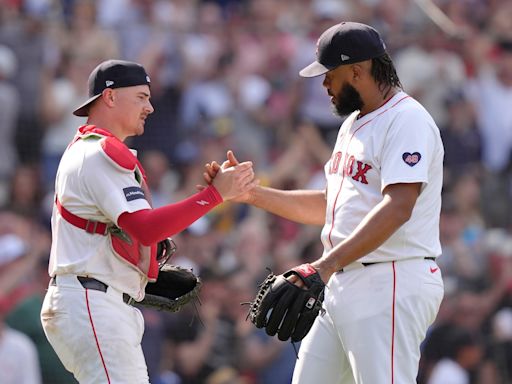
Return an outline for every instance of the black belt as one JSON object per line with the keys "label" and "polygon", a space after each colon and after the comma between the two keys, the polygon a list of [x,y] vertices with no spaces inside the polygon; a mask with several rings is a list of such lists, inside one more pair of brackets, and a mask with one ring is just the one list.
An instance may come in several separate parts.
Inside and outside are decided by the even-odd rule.
{"label": "black belt", "polygon": [[[90,289],[99,291],[106,292],[108,288],[108,285],[94,278],[81,276],[76,276],[81,285],[86,289]],[[133,301],[132,297],[125,293],[123,293],[123,301],[128,304],[131,304]],[[50,285],[56,285],[56,280],[57,276],[51,278]]]}
{"label": "black belt", "polygon": [[[376,264],[385,263],[383,262],[361,262],[361,263],[364,267]],[[434,257],[425,257],[422,259],[426,260],[430,260],[434,261],[437,259]],[[343,268],[339,271],[342,272],[343,272]],[[389,262],[391,261],[386,261]]]}

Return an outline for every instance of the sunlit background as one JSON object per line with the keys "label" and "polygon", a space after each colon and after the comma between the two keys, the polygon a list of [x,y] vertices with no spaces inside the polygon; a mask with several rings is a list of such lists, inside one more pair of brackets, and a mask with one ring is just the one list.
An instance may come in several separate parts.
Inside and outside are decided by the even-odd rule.
{"label": "sunlit background", "polygon": [[[67,0],[0,0],[0,383],[11,384],[12,372],[23,372],[27,380],[15,384],[46,384],[75,383],[49,347],[39,321],[39,312],[48,282],[47,265],[51,240],[49,221],[52,207],[54,176],[62,153],[84,119],[71,115],[72,110],[87,98],[86,77],[99,62],[112,57],[142,62],[151,76],[152,103],[157,111],[146,121],[146,134],[127,143],[139,151],[157,207],[194,194],[206,161],[223,161],[227,149],[233,149],[240,160],[252,160],[262,184],[280,188],[324,188],[323,164],[328,160],[341,119],[332,115],[330,101],[321,85],[322,78],[300,79],[297,71],[315,58],[315,43],[322,30],[345,19],[370,24],[382,33],[406,91],[428,108],[441,130],[446,151],[441,236],[443,254],[439,261],[444,277],[446,293],[442,308],[424,343],[418,383],[448,384],[447,378],[428,381],[433,368],[444,358],[470,374],[471,380],[457,383],[498,384],[512,382],[512,2],[508,0],[265,0]],[[268,267],[277,273],[321,256],[320,228],[301,226],[243,205],[224,204],[174,237],[179,249],[171,262],[191,268],[204,279],[200,306],[175,314],[144,310],[146,329],[143,345],[152,384],[289,384],[296,357],[293,346],[268,337],[246,320],[247,307],[239,304],[251,300]]]}

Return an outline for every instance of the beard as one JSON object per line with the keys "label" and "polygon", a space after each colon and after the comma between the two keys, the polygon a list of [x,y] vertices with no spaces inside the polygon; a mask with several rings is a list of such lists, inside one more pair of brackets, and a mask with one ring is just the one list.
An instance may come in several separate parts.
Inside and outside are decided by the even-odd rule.
{"label": "beard", "polygon": [[334,113],[340,116],[344,116],[348,115],[356,110],[360,110],[363,108],[364,104],[360,94],[353,86],[348,83],[344,83],[340,91],[335,97],[335,102],[333,107]]}

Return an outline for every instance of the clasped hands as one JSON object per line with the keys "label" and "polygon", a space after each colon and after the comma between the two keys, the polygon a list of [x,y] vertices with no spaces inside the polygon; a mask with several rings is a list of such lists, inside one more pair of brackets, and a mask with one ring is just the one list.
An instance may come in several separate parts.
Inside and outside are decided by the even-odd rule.
{"label": "clasped hands", "polygon": [[[205,169],[203,176],[206,183],[215,187],[224,200],[229,200],[239,202],[247,202],[249,198],[249,191],[259,184],[259,180],[255,178],[252,161],[248,161],[240,163],[230,149],[227,153],[227,160],[220,164],[215,161],[205,164]],[[198,185],[197,187],[200,191],[206,187]]]}
{"label": "clasped hands", "polygon": [[[220,165],[215,161],[205,164],[205,170],[203,174],[204,180],[208,185],[215,184],[221,173],[233,169],[237,169],[249,163],[251,167],[250,169],[252,172],[252,162],[246,162],[240,163],[231,150],[227,151],[227,159]],[[243,187],[244,192],[230,199],[232,201],[242,203],[250,203],[251,199],[251,191],[255,186],[259,185],[259,180],[254,179],[254,173],[252,173],[252,179],[247,183]],[[299,287],[305,287],[301,279],[292,274],[286,278]],[[204,186],[196,186],[200,189],[204,189]]]}

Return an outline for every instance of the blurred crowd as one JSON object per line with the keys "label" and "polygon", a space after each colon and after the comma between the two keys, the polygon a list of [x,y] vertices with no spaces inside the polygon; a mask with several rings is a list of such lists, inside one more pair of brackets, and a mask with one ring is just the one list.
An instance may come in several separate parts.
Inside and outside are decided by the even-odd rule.
{"label": "blurred crowd", "polygon": [[[405,89],[430,111],[441,130],[446,152],[441,231],[443,253],[439,261],[447,290],[440,312],[424,343],[418,384],[443,384],[456,377],[459,383],[491,384],[512,383],[512,2],[505,0],[435,0],[454,25],[449,29],[436,25],[413,0],[0,0],[0,374],[2,383],[51,384],[76,382],[62,367],[45,338],[39,322],[39,312],[48,282],[47,265],[51,238],[49,221],[53,200],[53,181],[60,157],[83,119],[70,114],[87,96],[86,77],[99,62],[112,57],[141,62],[152,77],[152,102],[156,111],[146,122],[146,134],[127,143],[139,151],[157,207],[194,194],[206,161],[224,161],[226,149],[233,149],[240,160],[252,160],[262,184],[280,188],[324,188],[323,164],[329,159],[341,118],[333,116],[329,99],[321,85],[322,78],[300,79],[297,71],[315,58],[315,43],[322,30],[345,19],[370,24],[382,33]],[[174,315],[144,310],[146,329],[143,344],[152,384],[289,384],[298,347],[267,336],[246,320],[248,306],[268,268],[277,273],[321,256],[320,228],[301,226],[243,205],[223,204],[174,238],[179,250],[170,262],[191,268],[204,280],[200,303]]]}

